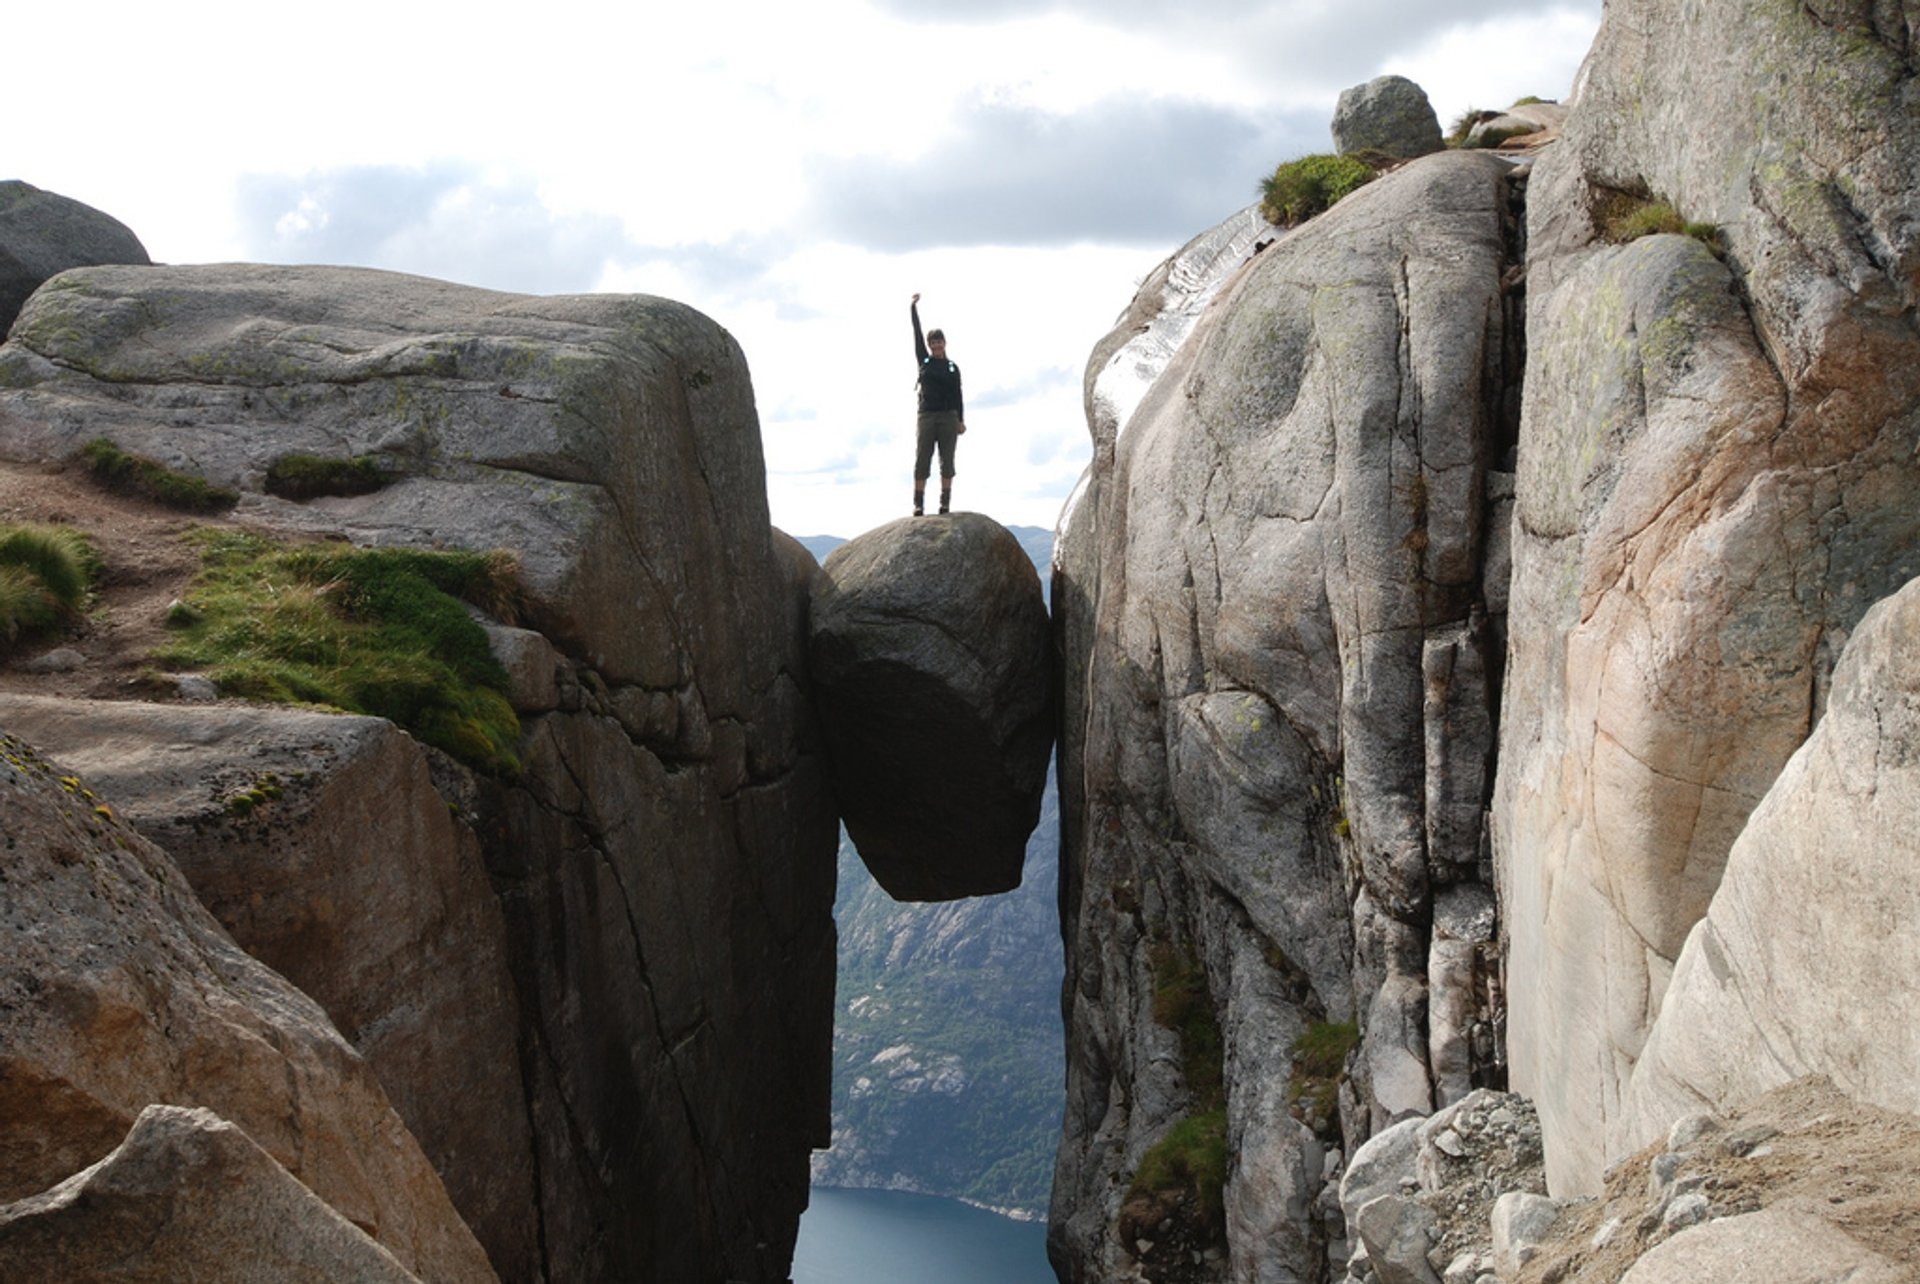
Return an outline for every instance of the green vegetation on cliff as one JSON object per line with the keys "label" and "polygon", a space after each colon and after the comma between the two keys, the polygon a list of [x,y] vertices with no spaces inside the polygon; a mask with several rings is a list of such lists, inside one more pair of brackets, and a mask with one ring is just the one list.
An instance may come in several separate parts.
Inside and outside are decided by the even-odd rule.
{"label": "green vegetation on cliff", "polygon": [[82,606],[98,568],[96,553],[81,533],[68,527],[36,525],[0,526],[0,646],[46,630],[75,614]]}
{"label": "green vegetation on cliff", "polygon": [[1192,1101],[1190,1113],[1172,1126],[1143,1157],[1132,1178],[1121,1215],[1122,1233],[1140,1239],[1169,1218],[1188,1221],[1203,1243],[1224,1237],[1224,1190],[1228,1166],[1224,1044],[1203,962],[1164,942],[1152,951],[1154,1022],[1179,1034],[1182,1070]]}
{"label": "green vegetation on cliff", "polygon": [[395,478],[373,455],[343,458],[291,453],[275,458],[266,470],[265,487],[269,494],[298,501],[325,496],[349,496],[370,493],[386,486]]}
{"label": "green vegetation on cliff", "polygon": [[203,478],[173,469],[147,457],[126,452],[105,438],[97,438],[82,448],[81,457],[91,475],[103,486],[118,493],[134,495],[189,512],[212,512],[232,507],[238,501],[238,493],[228,488],[214,486]]}
{"label": "green vegetation on cliff", "polygon": [[1261,213],[1269,222],[1279,226],[1296,225],[1327,209],[1376,176],[1375,168],[1355,156],[1316,154],[1281,164],[1274,173],[1261,181]]}
{"label": "green vegetation on cliff", "polygon": [[497,617],[510,618],[516,575],[507,555],[319,544],[283,546],[244,532],[216,530],[197,533],[205,562],[182,610],[169,617],[180,632],[156,657],[164,665],[204,670],[225,693],[261,701],[317,704],[391,719],[420,739],[479,769],[512,773],[519,724],[506,695],[509,681],[463,602],[470,602]]}

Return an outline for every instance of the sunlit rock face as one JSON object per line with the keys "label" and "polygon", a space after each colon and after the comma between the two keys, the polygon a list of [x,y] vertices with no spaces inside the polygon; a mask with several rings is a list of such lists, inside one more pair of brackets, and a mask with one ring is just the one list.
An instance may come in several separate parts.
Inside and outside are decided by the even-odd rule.
{"label": "sunlit rock face", "polygon": [[186,1279],[215,1280],[271,1279],[289,1284],[318,1284],[347,1279],[374,1284],[420,1284],[421,1277],[313,1193],[240,1129],[206,1109],[154,1104],[144,1109],[123,1143],[98,1163],[38,1195],[0,1206],[0,1276],[12,1280],[111,1280],[119,1284],[167,1284]]}
{"label": "sunlit rock face", "polygon": [[1636,1136],[1651,1141],[1675,1118],[1706,1106],[1721,1111],[1805,1074],[1823,1074],[1854,1099],[1920,1115],[1920,1029],[1902,1016],[1920,1006],[1920,886],[1911,875],[1915,833],[1920,833],[1920,580],[1870,610],[1840,656],[1823,716],[1753,813],[1735,844],[1708,913],[1690,933],[1630,1084]]}
{"label": "sunlit rock face", "polygon": [[0,723],[108,797],[121,819],[164,848],[199,898],[244,949],[313,998],[368,1063],[503,1278],[525,1280],[540,1275],[531,1134],[515,1047],[518,1018],[501,914],[472,830],[435,790],[427,754],[410,736],[384,720],[265,706],[197,706],[0,694]]}
{"label": "sunlit rock face", "polygon": [[810,650],[813,692],[833,766],[834,791],[848,833],[878,884],[898,900],[931,901],[1003,892],[1019,885],[1027,840],[1038,819],[1053,735],[1051,652],[1047,612],[1032,563],[1013,534],[987,517],[965,514],[898,520],[854,539],[829,555],[811,593]]}
{"label": "sunlit rock face", "polygon": [[[19,1222],[29,1204],[120,1148],[151,1102],[201,1102],[271,1156],[258,1166],[287,1171],[318,1199],[298,1214],[303,1221],[361,1226],[403,1266],[426,1280],[494,1280],[487,1258],[370,1068],[311,999],[241,949],[202,906],[172,861],[117,813],[113,802],[12,735],[0,736],[0,809],[6,817],[6,841],[0,845],[0,956],[8,960],[0,981],[0,1207],[0,1266],[8,1279],[91,1278],[86,1270],[42,1274],[27,1267],[62,1261],[57,1242],[41,1257],[28,1241],[48,1235]],[[203,1257],[176,1278],[213,1277],[221,1263]],[[66,1265],[85,1264],[78,1246]],[[307,1227],[282,1228],[297,1240]]]}
{"label": "sunlit rock face", "polygon": [[[1713,899],[1737,836],[1825,707],[1834,660],[1866,611],[1920,571],[1920,327],[1920,116],[1914,105],[1913,7],[1749,2],[1681,9],[1640,0],[1609,5],[1559,144],[1540,159],[1530,196],[1529,359],[1517,489],[1510,650],[1494,831],[1508,964],[1513,1087],[1538,1099],[1555,1193],[1596,1190],[1605,1167],[1663,1125],[1638,1116],[1630,1089],[1684,944]],[[1610,211],[1652,196],[1671,203],[1680,218],[1717,227],[1721,250],[1677,234],[1609,244],[1602,233]]]}
{"label": "sunlit rock face", "polygon": [[[512,1039],[491,1041],[491,1104],[504,1075],[530,1141],[493,1174],[534,1190],[497,1213],[520,1221],[501,1235],[533,1258],[526,1279],[786,1279],[812,1151],[829,1137],[835,815],[805,687],[806,554],[770,530],[757,414],[744,354],[721,326],[677,302],[640,296],[530,297],[363,269],[221,266],[75,269],[34,293],[0,352],[0,455],[38,467],[61,464],[96,436],[239,491],[235,520],[281,533],[372,544],[510,551],[517,557],[521,632],[492,632],[510,659],[522,729],[516,777],[487,777],[437,763],[431,784],[407,796],[459,822],[448,850],[464,884],[489,883],[512,991]],[[298,500],[269,493],[265,479],[286,454],[375,460],[388,482],[373,492]],[[499,967],[443,967],[446,985],[498,988]],[[436,1106],[488,1114],[479,1097]],[[380,995],[343,994],[361,1012]],[[456,1138],[475,1118],[442,1119]],[[273,901],[299,903],[298,889],[278,888]],[[271,841],[251,851],[270,870]]]}
{"label": "sunlit rock face", "polygon": [[[1315,1279],[1344,1254],[1338,1215],[1323,1198],[1329,1151],[1399,1117],[1431,1110],[1496,1072],[1487,989],[1487,909],[1481,848],[1504,593],[1501,532],[1519,356],[1503,282],[1519,250],[1507,165],[1487,155],[1451,154],[1413,161],[1224,271],[1214,300],[1127,418],[1099,390],[1129,340],[1118,331],[1097,349],[1088,374],[1096,459],[1061,531],[1054,593],[1063,652],[1063,906],[1068,947],[1068,1102],[1051,1219],[1051,1253],[1065,1280],[1161,1277],[1168,1241],[1136,1210],[1162,1207],[1196,1236],[1206,1279]],[[1138,1190],[1134,1177],[1181,1121],[1223,1130],[1229,1167],[1220,1211],[1182,1207],[1180,1195]],[[1358,1025],[1345,1101],[1300,1101],[1295,1048],[1350,1021]],[[1448,1013],[1442,1047],[1429,1030],[1429,1005]]]}

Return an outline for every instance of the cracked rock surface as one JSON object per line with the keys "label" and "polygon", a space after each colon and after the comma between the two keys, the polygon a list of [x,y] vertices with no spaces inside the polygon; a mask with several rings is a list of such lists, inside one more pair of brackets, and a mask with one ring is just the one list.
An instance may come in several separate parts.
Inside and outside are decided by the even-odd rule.
{"label": "cracked rock surface", "polygon": [[[1788,4],[1754,0],[1691,11],[1635,0],[1609,5],[1560,142],[1537,163],[1529,203],[1529,359],[1517,483],[1509,658],[1493,830],[1508,961],[1512,1085],[1539,1104],[1555,1195],[1596,1190],[1603,1171],[1669,1122],[1638,1116],[1632,1084],[1689,933],[1708,911],[1737,835],[1826,706],[1835,659],[1869,607],[1920,573],[1920,361],[1920,139],[1913,4]],[[1716,226],[1720,249],[1674,234],[1610,245],[1601,234],[1607,208],[1651,197],[1669,202],[1682,219]]]}
{"label": "cracked rock surface", "polygon": [[[1514,427],[1518,315],[1502,282],[1517,257],[1516,189],[1495,157],[1453,152],[1408,162],[1230,270],[1208,310],[1124,423],[1091,386],[1096,458],[1057,543],[1055,594],[1067,675],[1061,767],[1069,1066],[1067,1112],[1050,1228],[1054,1265],[1066,1281],[1159,1278],[1113,1228],[1140,1162],[1177,1124],[1223,1096],[1229,1161],[1218,1255],[1194,1268],[1194,1279],[1311,1280],[1345,1257],[1342,1226],[1326,1200],[1327,1154],[1409,1114],[1427,1114],[1496,1073],[1484,916],[1456,898],[1486,900],[1481,855],[1504,598],[1502,474]],[[1155,1014],[1172,976],[1198,980],[1224,1046],[1220,1081]],[[1357,1023],[1344,1102],[1295,1081],[1295,1050],[1305,1035]],[[1113,348],[1102,344],[1088,378],[1098,384]]]}
{"label": "cracked rock surface", "polygon": [[[337,1006],[388,1038],[435,1005],[467,1003],[475,1023],[507,988],[505,1032],[455,1055],[479,1059],[489,1092],[467,1096],[427,1073],[396,1095],[430,1099],[445,1138],[492,1123],[501,1091],[519,1114],[488,1141],[516,1154],[495,1164],[458,1145],[466,1171],[523,1193],[491,1204],[486,1239],[523,1279],[784,1280],[807,1187],[809,1150],[827,1141],[833,980],[834,811],[805,686],[806,553],[769,527],[757,412],[743,354],[719,325],[675,302],[640,296],[531,297],[364,269],[221,266],[75,269],[34,294],[0,353],[0,455],[28,469],[56,470],[95,437],[240,492],[227,522],[294,536],[514,553],[526,601],[518,621],[487,621],[512,670],[523,770],[513,779],[478,777],[429,757],[432,788],[413,788],[366,832],[439,827],[451,835],[414,901],[451,962],[428,985],[376,966],[319,967]],[[267,806],[251,846],[242,835],[204,864],[253,863],[276,905],[309,912],[322,899],[308,883],[349,872],[362,852],[334,850],[332,868],[277,840]],[[267,493],[271,466],[288,453],[375,461],[388,483],[369,493],[296,500]],[[418,783],[418,759],[383,774]],[[399,897],[356,901],[382,915]],[[493,905],[464,897],[477,881]],[[377,962],[359,943],[346,958]]]}

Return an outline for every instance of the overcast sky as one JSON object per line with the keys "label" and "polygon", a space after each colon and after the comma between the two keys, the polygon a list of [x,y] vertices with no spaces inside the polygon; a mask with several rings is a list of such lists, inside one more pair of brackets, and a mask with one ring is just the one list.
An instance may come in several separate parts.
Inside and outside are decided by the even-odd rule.
{"label": "overcast sky", "polygon": [[959,451],[955,504],[1013,524],[1051,526],[1089,455],[1079,387],[1085,359],[1148,271],[1186,240],[1247,204],[1277,162],[1331,148],[1327,125],[1340,89],[1392,71],[1425,86],[1444,126],[1469,107],[1499,107],[1526,93],[1563,99],[1598,25],[1601,0],[1059,0],[727,2],[507,5],[338,0],[322,5],[106,2],[20,5],[7,16],[9,122],[0,178],[17,178],[98,206],[132,227],[157,262],[259,261],[364,264],[527,293],[626,291],[672,296],[713,316],[741,342],[754,375],[774,522],[795,535],[853,535],[908,511],[914,378],[906,302],[915,291],[964,372],[969,429]]}

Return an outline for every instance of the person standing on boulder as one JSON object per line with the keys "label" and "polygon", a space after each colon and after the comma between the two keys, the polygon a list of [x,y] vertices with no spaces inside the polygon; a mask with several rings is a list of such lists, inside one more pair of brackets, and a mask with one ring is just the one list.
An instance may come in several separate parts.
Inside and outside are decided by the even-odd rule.
{"label": "person standing on boulder", "polygon": [[945,515],[950,509],[956,439],[966,431],[959,366],[947,358],[944,332],[936,328],[923,337],[917,307],[920,294],[914,293],[910,307],[918,369],[918,399],[917,440],[914,479],[913,516],[924,514],[925,492],[933,453],[937,446],[941,463],[941,492],[938,512]]}

